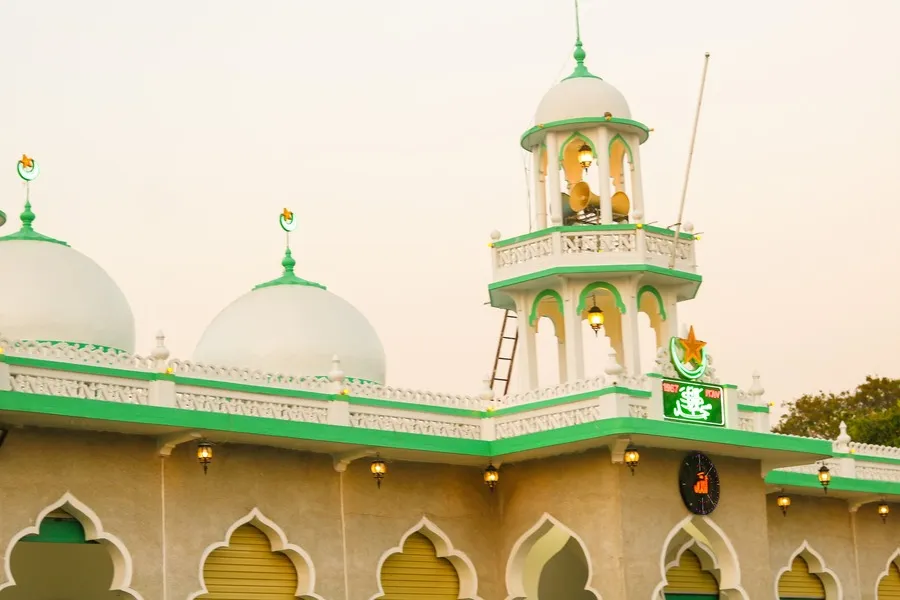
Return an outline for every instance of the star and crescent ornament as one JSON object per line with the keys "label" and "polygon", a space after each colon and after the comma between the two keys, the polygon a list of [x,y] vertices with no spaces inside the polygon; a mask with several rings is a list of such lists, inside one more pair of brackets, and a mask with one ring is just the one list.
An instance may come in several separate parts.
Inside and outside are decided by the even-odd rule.
{"label": "star and crescent ornament", "polygon": [[285,208],[281,214],[279,219],[281,228],[286,232],[290,233],[296,229],[297,225],[293,212],[286,208]]}
{"label": "star and crescent ornament", "polygon": [[17,171],[20,178],[27,182],[32,181],[37,178],[40,172],[39,167],[35,160],[25,154],[23,154],[21,159],[17,162]]}
{"label": "star and crescent ornament", "polygon": [[[705,348],[708,343],[697,339],[692,325],[686,338],[672,337],[670,341],[669,350],[671,361],[677,373],[682,377],[689,380],[701,379],[706,372],[709,362],[708,354]],[[678,357],[680,349],[681,358]]]}

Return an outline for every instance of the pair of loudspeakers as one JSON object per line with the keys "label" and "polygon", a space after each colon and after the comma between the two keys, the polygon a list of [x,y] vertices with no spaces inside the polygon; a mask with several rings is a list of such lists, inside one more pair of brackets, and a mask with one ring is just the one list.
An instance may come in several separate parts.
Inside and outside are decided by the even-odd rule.
{"label": "pair of loudspeakers", "polygon": [[[591,191],[588,183],[581,181],[572,186],[569,194],[562,193],[564,222],[574,218],[577,214],[589,209],[598,213],[600,209],[600,197]],[[630,209],[630,200],[624,191],[617,191],[612,197],[612,208],[614,221],[626,220]]]}

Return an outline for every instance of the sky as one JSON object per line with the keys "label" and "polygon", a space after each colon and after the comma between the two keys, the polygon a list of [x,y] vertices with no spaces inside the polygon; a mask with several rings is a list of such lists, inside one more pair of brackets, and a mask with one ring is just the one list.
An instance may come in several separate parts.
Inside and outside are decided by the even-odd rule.
{"label": "sky", "polygon": [[[23,194],[12,165],[23,152],[38,158],[43,174],[32,188],[37,230],[66,241],[101,264],[121,286],[136,316],[139,352],[148,353],[160,328],[174,357],[189,357],[203,330],[222,308],[254,285],[280,275],[284,238],[275,220],[285,206],[294,210],[300,223],[293,242],[298,276],[320,282],[358,307],[376,328],[386,349],[390,385],[439,391],[476,393],[492,364],[502,312],[485,305],[490,277],[490,231],[512,236],[528,230],[526,164],[518,142],[544,93],[572,68],[573,4],[556,0],[332,2],[204,0],[137,3],[114,0],[5,0],[0,21],[0,54],[6,82],[0,95],[0,155],[9,161],[8,175],[0,177],[0,207],[11,217],[4,233],[13,231]],[[900,253],[895,230],[900,222],[900,45],[897,41],[900,2],[816,0],[761,0],[754,3],[582,0],[582,32],[589,68],[623,92],[635,118],[656,130],[641,150],[646,220],[675,223],[704,53],[711,57],[685,215],[703,234],[697,252],[704,283],[696,299],[680,306],[679,321],[693,324],[712,352],[721,379],[746,387],[758,369],[769,400],[779,403],[807,392],[851,389],[869,374],[900,377]]]}

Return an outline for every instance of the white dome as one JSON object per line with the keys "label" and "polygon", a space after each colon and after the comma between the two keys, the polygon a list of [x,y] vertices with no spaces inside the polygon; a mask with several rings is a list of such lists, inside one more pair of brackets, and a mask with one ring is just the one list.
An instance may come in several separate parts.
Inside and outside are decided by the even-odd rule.
{"label": "white dome", "polygon": [[593,76],[577,76],[563,80],[548,91],[543,98],[536,111],[535,120],[536,125],[565,120],[592,117],[602,118],[608,111],[615,118],[631,119],[630,109],[623,95],[613,86],[601,79]]}
{"label": "white dome", "polygon": [[215,366],[246,368],[289,375],[325,376],[330,370],[333,355],[339,356],[342,371],[346,376],[381,383],[385,380],[385,353],[377,333],[364,316],[347,301],[317,285],[306,282],[287,272],[281,279],[259,287],[239,298],[223,310],[206,329],[194,352],[194,360]]}
{"label": "white dome", "polygon": [[104,346],[133,353],[135,344],[135,327],[134,318],[127,299],[111,277],[98,265],[86,256],[62,243],[29,239],[15,239],[21,232],[0,241],[0,281],[2,285],[0,296],[0,334],[9,339],[81,343]]}

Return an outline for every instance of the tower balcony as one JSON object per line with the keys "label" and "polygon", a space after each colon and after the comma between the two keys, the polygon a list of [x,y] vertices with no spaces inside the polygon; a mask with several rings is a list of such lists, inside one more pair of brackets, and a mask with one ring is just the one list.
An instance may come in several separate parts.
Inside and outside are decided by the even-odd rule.
{"label": "tower balcony", "polygon": [[[675,249],[675,232],[669,229],[639,224],[612,224],[608,225],[590,225],[558,226],[503,240],[495,233],[496,238],[492,245],[493,265],[491,290],[520,285],[532,281],[539,286],[542,279],[556,275],[587,273],[627,274],[640,272],[664,278],[674,277],[698,283],[702,280],[697,272],[695,253],[695,235],[691,232],[681,233]],[[674,268],[669,268],[674,250],[675,254]]]}

